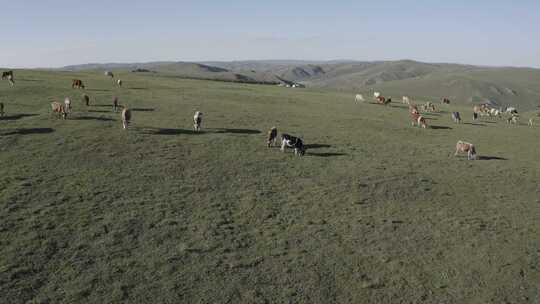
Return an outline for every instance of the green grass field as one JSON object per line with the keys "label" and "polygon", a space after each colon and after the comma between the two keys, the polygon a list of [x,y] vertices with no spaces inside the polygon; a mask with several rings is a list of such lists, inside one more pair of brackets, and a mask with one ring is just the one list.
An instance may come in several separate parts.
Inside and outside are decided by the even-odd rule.
{"label": "green grass field", "polygon": [[[511,126],[500,120],[485,119],[471,125],[471,106],[449,105],[428,116],[429,130],[410,126],[408,110],[402,105],[355,104],[353,95],[328,91],[190,80],[141,74],[123,74],[124,88],[117,88],[101,73],[82,72],[16,71],[16,86],[11,89],[6,81],[0,82],[0,101],[4,102],[6,115],[0,119],[0,303],[540,303],[540,164],[538,160],[540,126],[531,129],[524,124],[534,113],[522,113],[520,126]],[[303,158],[265,146],[266,131],[275,124],[280,132],[302,136],[309,149]],[[74,112],[64,121],[51,115],[50,102],[68,96],[72,97]],[[482,160],[467,161],[465,156],[453,157],[455,144],[459,139],[475,143]],[[127,131],[122,130],[119,114],[111,111],[114,96],[134,111],[132,125]],[[71,78],[83,79],[92,103],[87,109],[81,101],[82,91],[71,89]],[[203,133],[192,133],[192,115],[197,110],[204,112]],[[450,120],[450,111],[460,111],[465,123],[457,125]]]}

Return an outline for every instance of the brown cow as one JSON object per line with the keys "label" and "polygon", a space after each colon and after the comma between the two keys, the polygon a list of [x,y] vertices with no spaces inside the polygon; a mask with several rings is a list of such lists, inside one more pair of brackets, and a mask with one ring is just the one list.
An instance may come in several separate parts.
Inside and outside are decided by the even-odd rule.
{"label": "brown cow", "polygon": [[72,82],[72,88],[85,89],[85,86],[83,82],[81,81],[83,80],[77,79],[73,79]]}
{"label": "brown cow", "polygon": [[421,115],[418,113],[411,113],[412,125],[414,126],[416,125],[425,129],[426,127],[427,129],[427,124],[425,118]]}
{"label": "brown cow", "polygon": [[62,117],[62,119],[66,119],[68,114],[66,110],[65,105],[60,103],[61,102],[53,102],[52,101],[51,106],[53,113],[57,113],[59,117]]}
{"label": "brown cow", "polygon": [[267,146],[270,147],[273,145],[275,146],[277,140],[277,136],[278,132],[276,127],[272,127],[268,132],[267,141]]}
{"label": "brown cow", "polygon": [[454,156],[457,156],[459,152],[466,153],[467,153],[468,157],[468,160],[472,160],[476,159],[476,152],[475,147],[473,144],[459,140],[456,145],[456,150]]}

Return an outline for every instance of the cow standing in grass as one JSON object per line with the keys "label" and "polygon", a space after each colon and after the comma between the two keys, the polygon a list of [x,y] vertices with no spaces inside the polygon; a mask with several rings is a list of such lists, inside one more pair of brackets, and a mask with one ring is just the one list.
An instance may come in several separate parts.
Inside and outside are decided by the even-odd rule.
{"label": "cow standing in grass", "polygon": [[122,121],[123,129],[127,129],[129,124],[131,121],[132,117],[131,110],[127,108],[125,108],[122,110],[121,117]]}
{"label": "cow standing in grass", "polygon": [[0,117],[3,117],[4,115],[4,103],[2,102],[0,102]]}
{"label": "cow standing in grass", "polygon": [[113,73],[109,71],[105,71],[104,75],[105,73],[105,77],[106,76],[113,78],[114,78],[114,74]]}
{"label": "cow standing in grass", "polygon": [[52,102],[51,104],[52,112],[58,114],[58,117],[61,117],[62,119],[66,119],[68,114],[65,108],[65,105],[60,103],[61,102]]}
{"label": "cow standing in grass", "polygon": [[113,105],[112,107],[114,112],[117,112],[119,105],[118,101],[118,97],[115,96],[113,99]]}
{"label": "cow standing in grass", "polygon": [[454,156],[457,156],[459,152],[460,153],[467,153],[468,157],[468,160],[472,160],[476,159],[477,155],[476,154],[476,150],[474,145],[470,143],[459,140],[456,145],[456,150]]}
{"label": "cow standing in grass", "polygon": [[119,79],[117,81],[117,85],[120,87],[122,87],[123,82],[121,81],[123,80]]}
{"label": "cow standing in grass", "polygon": [[427,124],[425,118],[421,115],[418,113],[411,113],[412,125],[414,126],[416,125],[425,129],[427,128]]}
{"label": "cow standing in grass", "polygon": [[450,104],[450,100],[447,98],[443,98],[442,100],[442,104]]}
{"label": "cow standing in grass", "polygon": [[461,123],[461,119],[460,114],[459,112],[452,112],[452,118],[455,123]]}
{"label": "cow standing in grass", "polygon": [[193,126],[195,131],[199,131],[201,130],[202,122],[202,117],[203,113],[198,111],[196,111],[194,117],[193,116],[194,121],[194,125]]}
{"label": "cow standing in grass", "polygon": [[267,146],[270,147],[274,145],[275,146],[277,139],[278,132],[276,127],[272,127],[268,132],[267,137]]}
{"label": "cow standing in grass", "polygon": [[529,118],[528,122],[528,126],[531,127],[535,126],[534,125],[534,119],[533,118]]}
{"label": "cow standing in grass", "polygon": [[13,71],[11,69],[10,71],[6,71],[2,73],[2,79],[6,79],[7,78],[11,86],[14,86],[15,82],[14,81]]}
{"label": "cow standing in grass", "polygon": [[410,98],[407,96],[403,96],[402,99],[402,103],[405,104],[410,105]]}
{"label": "cow standing in grass", "polygon": [[295,155],[299,156],[303,156],[306,152],[306,148],[301,138],[295,137],[288,134],[282,134],[281,136],[282,142],[281,147],[281,151],[284,152],[286,147],[293,148],[294,150]]}
{"label": "cow standing in grass", "polygon": [[81,81],[83,80],[77,79],[73,79],[72,82],[72,88],[83,89],[85,89],[85,86],[83,82]]}
{"label": "cow standing in grass", "polygon": [[355,102],[362,102],[366,100],[364,98],[363,95],[360,94],[356,94],[355,98]]}
{"label": "cow standing in grass", "polygon": [[67,112],[71,112],[72,108],[71,105],[71,101],[69,97],[66,97],[64,101],[65,107],[65,109]]}

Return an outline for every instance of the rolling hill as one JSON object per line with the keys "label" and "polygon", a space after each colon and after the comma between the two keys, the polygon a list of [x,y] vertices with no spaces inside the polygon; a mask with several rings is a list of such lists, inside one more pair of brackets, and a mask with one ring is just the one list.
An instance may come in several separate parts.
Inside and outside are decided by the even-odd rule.
{"label": "rolling hill", "polygon": [[65,67],[64,70],[74,71],[111,69],[116,70],[132,70],[138,68],[147,69],[171,77],[189,78],[235,82],[269,84],[285,83],[289,84],[298,82],[310,87],[354,93],[359,92],[370,95],[373,90],[379,90],[385,95],[400,99],[402,95],[408,95],[419,101],[438,100],[444,96],[460,104],[489,103],[495,106],[516,106],[525,110],[536,109],[540,104],[540,70],[531,68],[489,67],[442,63],[426,63],[409,60],[364,62],[343,60],[344,61],[320,61],[271,60],[269,61],[245,61],[193,63],[187,62],[160,62],[133,64],[91,64]]}

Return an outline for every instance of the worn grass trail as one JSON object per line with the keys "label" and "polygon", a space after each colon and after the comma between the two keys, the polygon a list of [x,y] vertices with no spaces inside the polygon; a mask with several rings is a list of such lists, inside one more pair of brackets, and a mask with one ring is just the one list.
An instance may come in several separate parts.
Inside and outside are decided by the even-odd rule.
{"label": "worn grass trail", "polygon": [[[351,95],[333,92],[178,79],[149,75],[121,74],[125,86],[120,89],[100,73],[70,73],[18,70],[15,89],[0,82],[0,97],[6,105],[6,117],[0,119],[0,303],[149,303],[513,303],[534,303],[540,301],[540,197],[539,128],[512,126],[496,119],[470,124],[470,108],[453,105],[427,116],[430,129],[411,128],[406,108],[399,104],[386,107],[370,104],[355,104]],[[265,146],[266,131],[275,124],[280,132],[302,136],[309,148],[303,159]],[[67,96],[72,98],[75,112],[64,122],[50,114],[50,102]],[[458,139],[474,142],[483,160],[470,162],[464,157],[453,158],[454,146]],[[112,99],[115,95],[134,112],[130,130],[122,131],[119,113],[112,113]],[[87,109],[80,99],[82,92],[70,88],[72,77],[84,80],[92,104]],[[196,110],[203,111],[203,133],[192,133],[192,117]],[[466,123],[453,125],[449,112],[460,110]]]}

